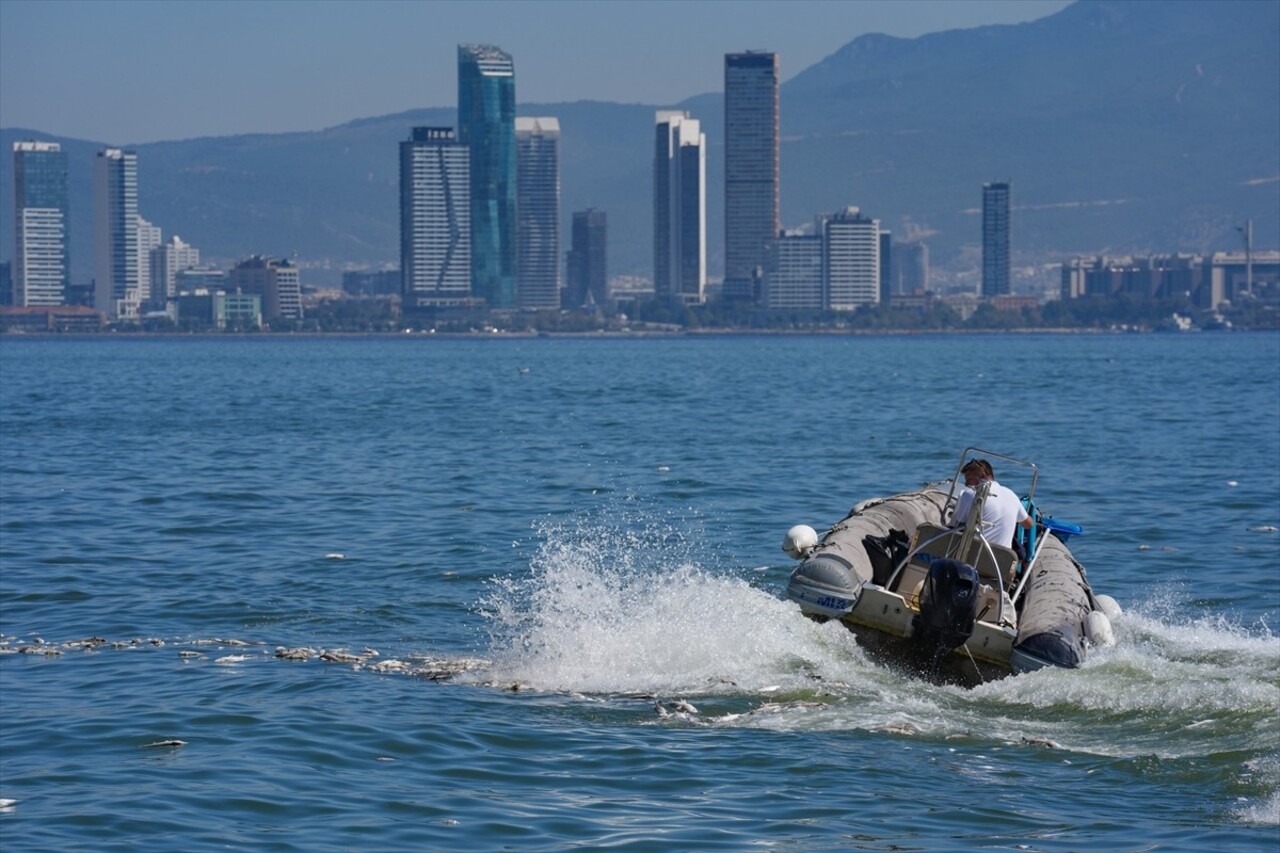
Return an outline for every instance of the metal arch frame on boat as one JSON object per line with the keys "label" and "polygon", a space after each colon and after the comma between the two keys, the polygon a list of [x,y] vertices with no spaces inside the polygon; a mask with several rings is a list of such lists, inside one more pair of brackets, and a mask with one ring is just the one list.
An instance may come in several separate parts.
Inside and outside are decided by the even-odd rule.
{"label": "metal arch frame on boat", "polygon": [[[963,450],[946,499],[941,510],[940,524],[946,525],[948,514],[958,501],[957,488],[966,463],[979,456],[995,458],[1031,469],[1031,483],[1025,500],[1028,505],[1032,505],[1039,474],[1038,466],[1032,462],[970,445]],[[996,617],[997,624],[1004,622],[1006,582],[991,544],[979,534],[978,538],[996,576],[1001,594],[996,597],[998,607]],[[885,589],[893,589],[898,577],[911,560],[933,543],[954,533],[954,528],[949,528],[918,544],[901,559],[884,584]],[[1016,589],[1009,597],[1010,602],[1015,604],[1042,549],[1043,542],[1039,542],[1022,572]],[[976,530],[966,519],[965,533],[954,551],[966,554]],[[989,489],[980,487],[970,513],[970,519],[979,514]]]}

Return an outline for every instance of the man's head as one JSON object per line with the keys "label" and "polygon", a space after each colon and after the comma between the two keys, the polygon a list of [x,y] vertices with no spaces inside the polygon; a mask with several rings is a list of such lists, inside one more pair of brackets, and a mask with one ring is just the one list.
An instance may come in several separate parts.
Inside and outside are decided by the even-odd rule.
{"label": "man's head", "polygon": [[994,480],[994,473],[992,467],[988,461],[984,459],[975,458],[966,463],[961,470],[966,486],[972,487],[984,480]]}

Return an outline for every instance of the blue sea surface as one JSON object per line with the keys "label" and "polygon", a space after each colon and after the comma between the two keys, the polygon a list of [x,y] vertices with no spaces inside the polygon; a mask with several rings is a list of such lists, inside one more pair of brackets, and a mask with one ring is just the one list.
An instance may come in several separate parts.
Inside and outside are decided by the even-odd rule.
{"label": "blue sea surface", "polygon": [[[1277,851],[1280,838],[1280,334],[716,336],[660,339],[0,337],[0,849],[19,851],[769,850]],[[968,444],[1037,462],[1039,506],[1086,529],[1071,545],[1096,590],[1120,601],[1116,646],[1094,650],[1082,670],[1044,670],[964,689],[923,683],[873,663],[842,626],[809,622],[783,595],[789,566],[779,544],[791,524],[828,528],[857,502],[949,476]]]}

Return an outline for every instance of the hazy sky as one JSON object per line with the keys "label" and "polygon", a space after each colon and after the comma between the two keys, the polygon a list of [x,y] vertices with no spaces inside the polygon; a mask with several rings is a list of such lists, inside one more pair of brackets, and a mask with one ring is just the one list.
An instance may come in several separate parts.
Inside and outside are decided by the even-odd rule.
{"label": "hazy sky", "polygon": [[454,107],[456,100],[456,44],[470,42],[494,43],[514,55],[519,103],[544,103],[588,99],[665,105],[722,88],[723,53],[750,48],[779,52],[784,81],[868,31],[910,38],[932,31],[1032,20],[1061,10],[1068,0],[610,0],[475,0],[468,2],[389,0],[0,0],[0,125],[119,145],[214,135],[315,130],[356,119],[427,107]]}

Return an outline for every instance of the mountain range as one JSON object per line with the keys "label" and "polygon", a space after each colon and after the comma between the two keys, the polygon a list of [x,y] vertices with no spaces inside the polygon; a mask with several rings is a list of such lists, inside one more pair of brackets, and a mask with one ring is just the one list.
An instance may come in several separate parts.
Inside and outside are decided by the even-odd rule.
{"label": "mountain range", "polygon": [[[1013,239],[1016,263],[1049,263],[1077,253],[1167,253],[1241,249],[1239,226],[1253,220],[1256,249],[1280,249],[1280,4],[1271,0],[1083,0],[1030,23],[945,31],[911,39],[863,35],[787,81],[781,88],[782,215],[786,228],[808,223],[815,214],[857,205],[901,239],[924,239],[937,265],[976,258],[982,183],[1011,180],[1014,200]],[[451,105],[368,118],[313,132],[199,138],[128,146],[139,155],[140,211],[149,220],[223,262],[254,253],[298,258],[307,283],[334,283],[342,269],[398,266],[398,146],[414,125],[454,126],[456,111]],[[610,274],[650,275],[653,113],[656,109],[684,108],[701,120],[708,139],[708,236],[710,274],[720,274],[723,246],[723,93],[709,93],[673,105],[588,102],[519,105],[519,115],[558,117],[562,130],[562,211],[566,249],[571,212],[593,206],[609,214]],[[104,142],[61,138],[27,128],[2,128],[0,142],[7,153],[19,138],[60,141],[71,161],[73,277],[81,282],[92,276],[92,160]],[[0,161],[0,258],[13,256],[12,157]]]}

